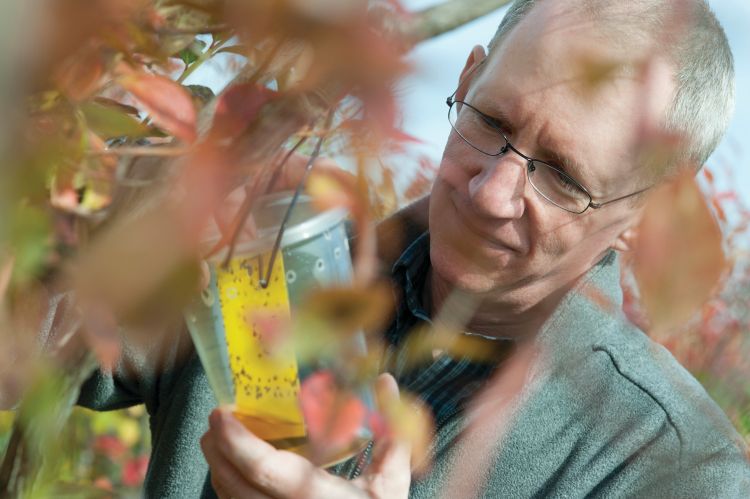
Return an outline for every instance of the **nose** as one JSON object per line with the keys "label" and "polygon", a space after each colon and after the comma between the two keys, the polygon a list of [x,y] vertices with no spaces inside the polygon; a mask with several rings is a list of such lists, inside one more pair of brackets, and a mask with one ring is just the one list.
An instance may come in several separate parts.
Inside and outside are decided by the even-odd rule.
{"label": "nose", "polygon": [[491,158],[475,176],[470,179],[468,187],[469,197],[473,207],[477,214],[491,218],[510,219],[519,218],[523,215],[525,208],[524,196],[526,179],[526,160],[515,154],[512,149],[506,149],[504,153],[499,156]]}

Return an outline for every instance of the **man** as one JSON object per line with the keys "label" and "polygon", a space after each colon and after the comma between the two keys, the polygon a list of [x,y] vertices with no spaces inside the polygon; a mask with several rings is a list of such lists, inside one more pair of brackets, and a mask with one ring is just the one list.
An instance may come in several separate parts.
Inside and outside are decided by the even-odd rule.
{"label": "man", "polygon": [[[246,431],[230,414],[216,410],[202,443],[216,491],[221,497],[510,497],[649,496],[672,497],[746,497],[750,492],[750,472],[740,440],[723,414],[691,376],[641,332],[586,298],[594,293],[618,306],[622,303],[616,252],[629,250],[637,222],[644,213],[642,193],[686,165],[703,165],[725,130],[732,106],[732,59],[722,29],[703,1],[515,0],[486,53],[480,46],[472,49],[449,104],[452,129],[430,199],[429,232],[412,244],[394,267],[394,280],[405,296],[386,335],[389,347],[384,364],[403,388],[417,392],[433,410],[437,424],[430,471],[411,481],[406,447],[392,442],[376,455],[369,469],[352,483],[328,474],[293,454],[275,450]],[[456,293],[477,303],[465,326],[465,333],[493,345],[511,343],[517,348],[506,363],[482,364],[437,352],[432,362],[412,369],[403,367],[410,348],[404,338],[414,326],[437,316]],[[646,136],[655,132],[682,136],[680,149],[659,162],[647,156]],[[533,351],[526,369],[508,368],[524,352]],[[595,75],[613,61],[622,63],[603,79]],[[483,388],[482,403],[467,411],[465,405]],[[512,376],[521,373],[522,393],[514,393]],[[392,381],[383,378],[386,392],[393,394]]]}

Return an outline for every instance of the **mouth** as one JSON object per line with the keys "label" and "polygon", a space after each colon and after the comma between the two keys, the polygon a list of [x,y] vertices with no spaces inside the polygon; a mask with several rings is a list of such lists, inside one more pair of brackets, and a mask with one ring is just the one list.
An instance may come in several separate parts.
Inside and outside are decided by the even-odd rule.
{"label": "mouth", "polygon": [[501,251],[517,253],[520,252],[519,247],[508,244],[478,227],[471,214],[471,210],[463,201],[458,194],[454,192],[450,197],[459,221],[461,225],[479,239],[487,243],[492,249]]}

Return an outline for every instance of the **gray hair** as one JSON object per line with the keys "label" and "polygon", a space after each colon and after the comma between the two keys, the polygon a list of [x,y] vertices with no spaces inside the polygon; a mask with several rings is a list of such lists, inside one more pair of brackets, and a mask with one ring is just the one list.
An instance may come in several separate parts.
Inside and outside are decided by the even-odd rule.
{"label": "gray hair", "polygon": [[[733,59],[726,35],[715,15],[704,0],[688,0],[687,5],[690,24],[682,30],[666,54],[675,66],[676,91],[671,104],[667,110],[664,122],[665,130],[684,137],[685,148],[675,160],[679,163],[687,162],[700,168],[716,148],[727,129],[733,113],[735,96]],[[655,33],[663,33],[667,23],[674,12],[675,4],[669,0],[575,0],[574,9],[591,17],[610,33],[652,41]],[[490,53],[508,34],[541,0],[514,0],[489,44]]]}

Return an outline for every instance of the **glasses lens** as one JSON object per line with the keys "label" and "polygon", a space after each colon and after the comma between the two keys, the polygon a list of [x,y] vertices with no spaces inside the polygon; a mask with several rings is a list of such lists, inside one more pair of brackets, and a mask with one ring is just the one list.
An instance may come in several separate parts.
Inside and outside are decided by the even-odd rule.
{"label": "glasses lens", "polygon": [[532,165],[529,170],[529,179],[532,185],[538,193],[557,206],[574,213],[581,213],[586,210],[591,201],[591,197],[574,179],[563,172],[552,166],[540,161],[533,161]]}
{"label": "glasses lens", "polygon": [[469,106],[461,102],[456,102],[450,107],[449,114],[449,121],[456,132],[470,145],[481,152],[490,155],[498,155],[506,143],[501,131],[480,113]]}

